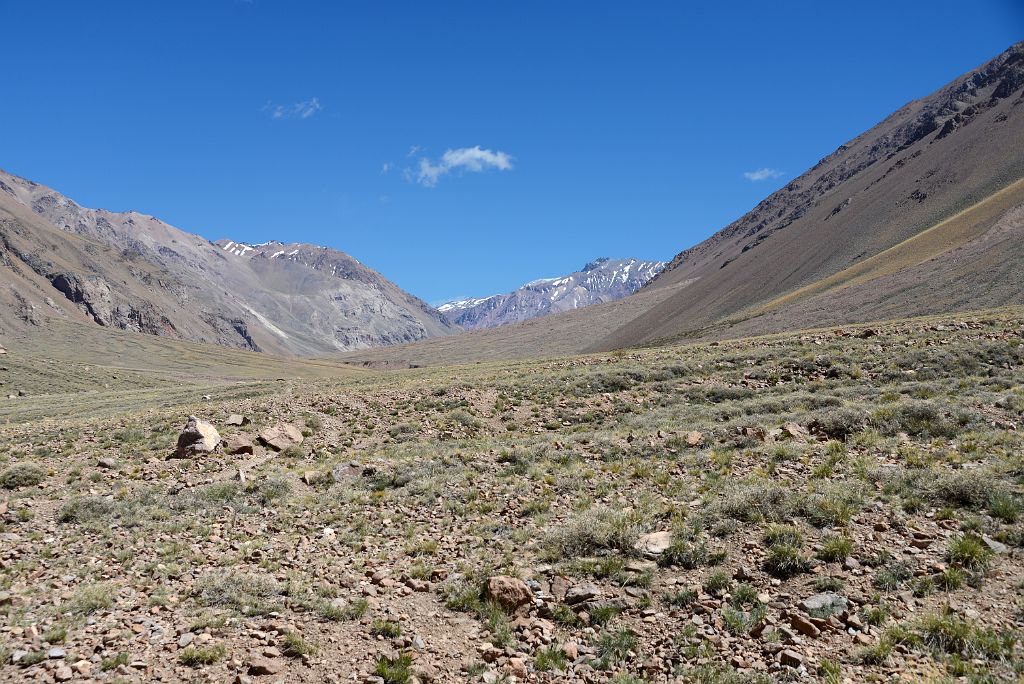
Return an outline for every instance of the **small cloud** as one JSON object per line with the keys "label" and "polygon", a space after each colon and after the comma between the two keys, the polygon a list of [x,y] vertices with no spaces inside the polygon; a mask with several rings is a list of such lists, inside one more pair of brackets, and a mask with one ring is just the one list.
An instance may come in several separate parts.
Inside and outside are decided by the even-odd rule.
{"label": "small cloud", "polygon": [[309,100],[298,102],[291,105],[284,105],[268,103],[263,107],[263,111],[267,113],[273,120],[294,119],[308,119],[324,108],[317,97],[314,97]]}
{"label": "small cloud", "polygon": [[392,167],[391,163],[387,162],[386,162],[382,164],[381,171],[381,175],[386,175],[390,171]]}
{"label": "small cloud", "polygon": [[411,157],[415,156],[418,152],[422,151],[422,147],[418,145],[414,145],[410,147],[410,148],[406,156]]}
{"label": "small cloud", "polygon": [[434,187],[444,175],[456,170],[478,173],[492,168],[504,171],[511,170],[513,157],[503,151],[493,151],[475,146],[470,148],[449,149],[435,162],[425,158],[420,158],[418,168],[414,173],[410,171],[406,174],[407,179],[411,177],[418,183],[426,187]]}
{"label": "small cloud", "polygon": [[773,168],[766,167],[752,171],[744,172],[743,176],[747,179],[753,182],[777,178],[783,175],[781,171]]}

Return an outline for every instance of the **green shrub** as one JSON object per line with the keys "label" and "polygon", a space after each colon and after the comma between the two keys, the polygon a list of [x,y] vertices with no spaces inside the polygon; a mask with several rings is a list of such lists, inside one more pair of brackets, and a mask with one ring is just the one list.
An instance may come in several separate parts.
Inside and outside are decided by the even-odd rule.
{"label": "green shrub", "polygon": [[721,571],[716,571],[710,575],[704,583],[704,587],[707,592],[713,595],[718,595],[725,592],[731,585],[732,581],[728,573]]}
{"label": "green shrub", "polygon": [[992,557],[993,553],[979,537],[968,534],[951,539],[947,552],[947,558],[951,563],[969,570],[982,570],[987,567]]}
{"label": "green shrub", "polygon": [[377,661],[374,670],[374,674],[384,680],[385,684],[407,684],[410,680],[412,676],[412,657],[405,653],[393,658],[386,656],[381,656]]}
{"label": "green shrub", "polygon": [[767,572],[780,579],[784,579],[810,571],[811,563],[809,559],[805,558],[797,547],[789,544],[778,544],[770,548],[764,566]]}
{"label": "green shrub", "polygon": [[763,535],[763,539],[766,544],[770,546],[783,545],[788,545],[799,547],[803,545],[803,537],[800,531],[795,526],[780,524],[771,524],[766,527]]}
{"label": "green shrub", "polygon": [[637,639],[634,633],[628,629],[624,628],[614,632],[603,632],[598,639],[596,645],[599,659],[596,665],[599,669],[605,670],[626,658],[629,652],[636,647]]}
{"label": "green shrub", "polygon": [[902,586],[905,582],[913,577],[913,573],[911,569],[903,563],[897,562],[892,562],[881,568],[876,572],[872,582],[874,587],[888,591],[893,591]]}
{"label": "green shrub", "polygon": [[280,596],[284,590],[273,578],[231,570],[210,572],[199,580],[195,594],[199,605],[229,607],[245,615],[263,615],[278,609]]}
{"label": "green shrub", "polygon": [[694,591],[687,589],[683,589],[678,591],[666,594],[662,596],[662,602],[668,606],[680,608],[689,606],[697,600],[697,595]]}
{"label": "green shrub", "polygon": [[555,645],[539,648],[535,655],[534,664],[535,669],[541,672],[545,672],[553,670],[564,671],[567,665],[567,658],[563,649]]}
{"label": "green shrub", "polygon": [[853,543],[849,538],[842,535],[832,534],[827,534],[822,537],[821,542],[821,547],[817,554],[820,559],[826,562],[842,562],[853,553]]}
{"label": "green shrub", "polygon": [[46,478],[46,471],[34,464],[28,463],[15,464],[0,472],[0,488],[11,490],[40,484]]}
{"label": "green shrub", "polygon": [[283,634],[283,646],[282,651],[286,656],[295,657],[299,657],[316,653],[316,647],[304,639],[300,634],[290,631]]}
{"label": "green shrub", "polygon": [[674,535],[672,543],[667,550],[658,557],[658,564],[664,567],[675,566],[687,569],[693,569],[704,566],[720,564],[726,559],[726,551],[712,551],[704,540],[696,541],[686,535]]}
{"label": "green shrub", "polygon": [[382,636],[386,638],[398,638],[401,634],[401,626],[396,622],[378,619],[373,621],[370,628],[371,635]]}

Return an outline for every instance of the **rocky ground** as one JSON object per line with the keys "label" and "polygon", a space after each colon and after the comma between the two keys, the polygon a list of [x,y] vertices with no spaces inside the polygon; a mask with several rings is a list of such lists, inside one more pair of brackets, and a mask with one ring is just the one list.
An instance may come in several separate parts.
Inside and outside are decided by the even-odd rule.
{"label": "rocky ground", "polygon": [[217,397],[180,406],[128,410],[113,418],[46,418],[0,428],[0,678],[10,681],[522,682],[969,681],[1018,681],[1023,671],[1024,588],[1021,421],[1024,416],[1024,318],[992,316],[908,323],[548,361],[381,374],[365,379],[291,382],[272,395]]}

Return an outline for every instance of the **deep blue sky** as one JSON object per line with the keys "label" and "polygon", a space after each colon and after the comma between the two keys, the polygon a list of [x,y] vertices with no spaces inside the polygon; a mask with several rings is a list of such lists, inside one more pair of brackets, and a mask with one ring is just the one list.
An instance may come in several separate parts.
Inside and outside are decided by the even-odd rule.
{"label": "deep blue sky", "polygon": [[[822,157],[912,98],[921,97],[1024,37],[1024,4],[1017,0],[785,2],[428,1],[311,2],[302,0],[0,1],[6,59],[0,101],[0,167],[56,188],[84,205],[149,213],[209,238],[304,240],[341,248],[429,302],[507,290],[531,279],[572,271],[598,255],[667,259],[717,230]],[[479,146],[482,152],[455,153],[444,163],[445,151]],[[762,181],[743,174],[773,168]]]}

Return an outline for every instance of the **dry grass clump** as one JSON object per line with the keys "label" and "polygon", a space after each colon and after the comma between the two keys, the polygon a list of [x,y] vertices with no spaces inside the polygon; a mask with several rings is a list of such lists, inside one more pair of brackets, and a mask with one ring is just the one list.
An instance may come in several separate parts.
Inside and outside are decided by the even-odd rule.
{"label": "dry grass clump", "polygon": [[771,483],[755,482],[733,485],[718,493],[704,510],[703,518],[706,525],[722,519],[731,519],[743,522],[757,522],[766,521],[777,522],[792,518],[796,510],[796,500],[791,490]]}
{"label": "dry grass clump", "polygon": [[194,595],[199,605],[217,607],[227,607],[246,615],[255,615],[266,614],[279,608],[278,600],[284,589],[271,577],[231,570],[211,572],[199,579]]}
{"label": "dry grass clump", "polygon": [[595,508],[580,514],[548,534],[542,545],[544,553],[552,560],[570,559],[590,555],[598,551],[618,551],[625,554],[634,554],[634,544],[645,528],[636,515],[605,508]]}
{"label": "dry grass clump", "polygon": [[40,484],[46,478],[46,471],[37,465],[30,463],[20,463],[11,466],[0,472],[0,488],[11,490]]}

